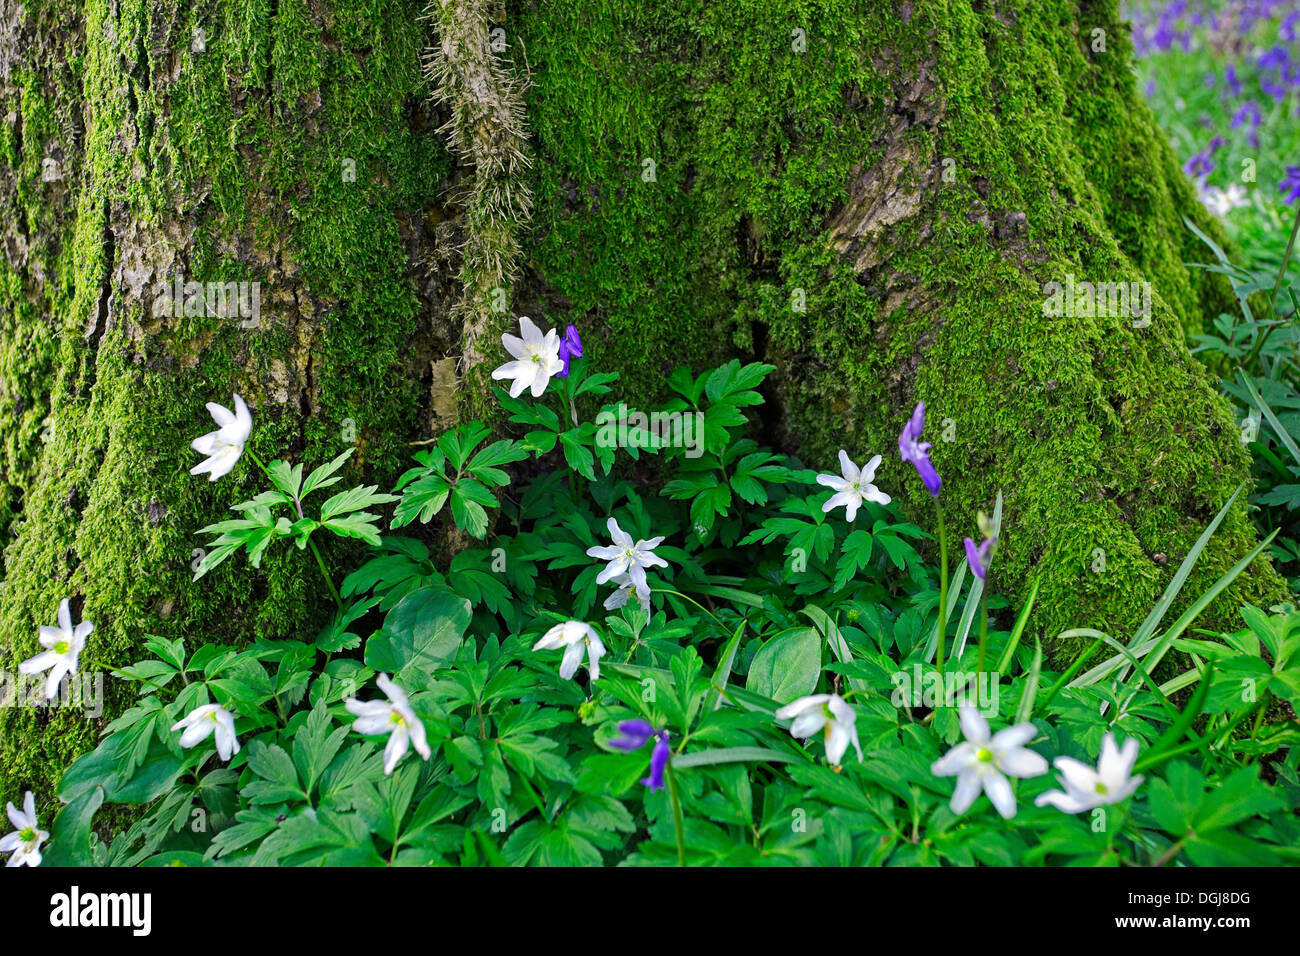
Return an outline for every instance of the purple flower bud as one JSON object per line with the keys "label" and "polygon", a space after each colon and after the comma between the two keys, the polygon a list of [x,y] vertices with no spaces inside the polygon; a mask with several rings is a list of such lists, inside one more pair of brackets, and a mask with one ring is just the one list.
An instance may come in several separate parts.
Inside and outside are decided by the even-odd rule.
{"label": "purple flower bud", "polygon": [[1231,120],[1231,128],[1236,129],[1249,121],[1252,130],[1260,125],[1262,118],[1262,113],[1258,104],[1253,100],[1248,100],[1243,102]]}
{"label": "purple flower bud", "polygon": [[626,752],[630,752],[640,748],[657,732],[649,722],[638,719],[620,722],[618,729],[621,736],[610,741],[609,746]]}
{"label": "purple flower bud", "polygon": [[1279,191],[1290,194],[1285,196],[1284,201],[1289,205],[1295,202],[1300,196],[1300,166],[1288,166],[1284,177],[1278,184]]}
{"label": "purple flower bud", "polygon": [[582,345],[577,328],[573,324],[568,324],[559,346],[558,355],[563,363],[563,370],[556,375],[562,378],[567,378],[570,373],[570,359],[583,357]]}
{"label": "purple flower bud", "polygon": [[981,581],[985,580],[989,564],[993,542],[992,539],[987,539],[977,546],[972,538],[965,537],[965,549],[968,563],[973,574]]}
{"label": "purple flower bud", "polygon": [[941,479],[929,458],[929,452],[932,447],[930,443],[923,443],[919,441],[923,429],[925,411],[924,402],[919,402],[899,438],[899,448],[902,459],[913,464],[916,468],[925,486],[932,497],[938,497],[942,484]]}
{"label": "purple flower bud", "polygon": [[1236,73],[1235,64],[1229,63],[1225,70],[1225,81],[1231,90],[1234,97],[1238,97],[1241,95],[1242,87],[1241,83]]}
{"label": "purple flower bud", "polygon": [[669,734],[667,730],[662,730],[656,736],[656,743],[652,754],[650,772],[649,776],[639,781],[652,791],[663,790],[665,786],[664,782],[666,769],[671,755],[671,748],[669,744]]}

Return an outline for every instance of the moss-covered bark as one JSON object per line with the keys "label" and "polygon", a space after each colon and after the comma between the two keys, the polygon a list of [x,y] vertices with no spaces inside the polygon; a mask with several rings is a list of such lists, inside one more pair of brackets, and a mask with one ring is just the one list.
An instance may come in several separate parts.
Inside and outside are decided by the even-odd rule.
{"label": "moss-covered bark", "polygon": [[[317,570],[292,548],[270,557],[259,575],[237,561],[191,586],[197,530],[261,487],[251,465],[214,484],[186,473],[198,460],[188,442],[211,428],[203,403],[243,394],[255,412],[254,450],[265,459],[282,453],[320,463],[356,441],[353,474],[388,481],[407,463],[406,442],[425,433],[430,361],[454,350],[456,336],[441,328],[437,272],[425,268],[436,239],[428,218],[451,165],[436,126],[419,60],[424,41],[419,4],[394,0],[338,0],[327,7],[298,0],[221,0],[193,5],[172,0],[92,0],[76,7],[50,0],[8,8],[0,112],[7,163],[0,184],[6,224],[0,369],[1,525],[6,533],[0,612],[0,668],[9,673],[36,649],[36,625],[51,622],[64,595],[97,627],[87,656],[119,666],[133,660],[142,635],[154,633],[197,640],[311,635],[327,608]],[[110,709],[100,721],[85,721],[79,710],[0,709],[0,792],[48,780],[93,738],[125,693],[109,679]],[[159,316],[156,285],[179,274],[185,281],[260,282],[260,315]],[[41,174],[47,157],[57,158],[57,180]]]}
{"label": "moss-covered bark", "polygon": [[[1011,592],[1041,574],[1039,626],[1048,637],[1069,623],[1124,630],[1147,609],[1182,553],[1248,470],[1229,412],[1183,344],[1183,333],[1225,303],[1225,291],[1180,264],[1201,255],[1180,217],[1200,211],[1132,83],[1127,37],[1114,3],[802,0],[532,0],[503,6],[439,0],[430,17],[403,0],[95,0],[35,0],[0,16],[0,200],[6,219],[0,288],[0,525],[6,533],[0,611],[0,669],[13,671],[66,594],[96,623],[95,658],[124,664],[145,633],[229,640],[310,634],[325,596],[300,553],[273,554],[255,576],[237,561],[191,587],[194,532],[255,489],[250,468],[212,485],[189,476],[189,441],[209,428],[202,404],[240,390],[255,410],[254,451],[323,461],[356,429],[358,474],[382,482],[404,464],[404,442],[448,421],[459,362],[521,313],[578,324],[595,363],[621,370],[630,401],[653,402],[670,367],[739,355],[773,361],[771,440],[825,467],[839,448],[887,455],[879,483],[928,522],[929,500],[891,448],[915,400],[926,399],[953,531],[972,533],[975,513],[1003,490],[1007,517],[996,588]],[[47,782],[100,728],[71,712],[0,710],[0,793]],[[1044,317],[1042,285],[1070,274],[1090,282],[1149,280],[1156,294],[1153,321]],[[252,329],[231,317],[154,318],[153,286],[178,274],[187,279],[261,282],[261,324]],[[462,38],[501,28],[506,50],[423,79],[420,54],[451,37],[463,11]],[[1193,592],[1251,546],[1253,534],[1239,506],[1188,587]],[[525,116],[495,129],[466,97],[486,92],[511,108],[526,72]],[[489,135],[485,151],[464,140],[454,162],[437,130],[458,117]],[[502,311],[483,307],[495,260],[520,267]],[[1276,594],[1280,581],[1261,563],[1232,596]],[[473,388],[459,414],[487,411]]]}
{"label": "moss-covered bark", "polygon": [[[1051,0],[860,3],[741,0],[729,4],[527,4],[519,26],[536,80],[529,115],[537,158],[536,209],[529,255],[537,277],[520,293],[520,310],[601,330],[590,350],[598,364],[620,368],[636,398],[649,399],[676,363],[734,352],[772,362],[773,440],[823,468],[844,445],[858,459],[884,452],[880,484],[932,527],[930,498],[895,453],[897,434],[916,401],[925,399],[951,532],[975,535],[975,515],[1004,493],[1006,521],[995,586],[1014,595],[1034,576],[1043,578],[1036,623],[1049,642],[1063,627],[1086,624],[1124,634],[1142,618],[1197,535],[1247,476],[1248,461],[1227,407],[1184,345],[1184,332],[1228,306],[1227,289],[1181,263],[1205,259],[1182,215],[1214,233],[1133,82],[1128,34],[1114,3]],[[1044,316],[1045,282],[1150,282],[1155,303],[1149,325],[1140,319]],[[1225,522],[1185,593],[1196,595],[1255,544],[1243,503]],[[1221,604],[1279,596],[1282,582],[1261,559]]]}

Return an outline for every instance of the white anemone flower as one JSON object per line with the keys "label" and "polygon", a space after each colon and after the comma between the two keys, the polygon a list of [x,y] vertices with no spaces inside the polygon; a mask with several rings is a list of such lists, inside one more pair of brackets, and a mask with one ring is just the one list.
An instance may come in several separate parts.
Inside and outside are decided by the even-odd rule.
{"label": "white anemone flower", "polygon": [[1038,733],[1036,727],[1028,722],[1006,728],[991,735],[988,723],[975,706],[968,703],[961,706],[960,723],[965,740],[932,764],[931,771],[937,776],[957,776],[958,780],[950,805],[953,814],[962,814],[971,806],[983,789],[1000,815],[1007,820],[1016,814],[1016,801],[1008,776],[1020,778],[1038,776],[1047,772],[1048,764],[1045,758],[1024,746]]}
{"label": "white anemone flower", "polygon": [[86,639],[94,630],[93,622],[84,621],[72,627],[69,600],[65,598],[60,602],[57,626],[39,626],[39,641],[46,651],[20,663],[19,673],[29,675],[49,670],[44,690],[45,699],[52,699],[57,695],[59,686],[64,676],[77,671],[79,654],[84,648]]}
{"label": "white anemone flower", "polygon": [[215,733],[215,745],[221,760],[228,762],[240,749],[240,745],[236,737],[233,714],[222,706],[215,704],[207,704],[195,708],[184,718],[171,727],[172,731],[185,728],[178,744],[183,748],[193,747]]}
{"label": "white anemone flower", "polygon": [[190,470],[190,475],[209,473],[209,480],[214,481],[230,472],[241,457],[251,432],[252,420],[248,407],[240,395],[234,394],[235,412],[217,403],[207,403],[206,407],[219,428],[194,440],[191,447],[208,458]]}
{"label": "white anemone flower", "polygon": [[346,709],[357,717],[352,727],[358,732],[367,735],[389,733],[384,755],[384,773],[390,774],[412,744],[423,759],[428,760],[432,754],[424,726],[411,707],[406,693],[381,672],[376,683],[390,700],[363,701],[349,697],[345,702]]}
{"label": "white anemone flower", "polygon": [[533,651],[565,648],[559,672],[562,679],[572,679],[583,659],[585,651],[590,680],[599,680],[599,660],[605,653],[605,647],[591,625],[575,620],[569,620],[551,628],[533,647]]}
{"label": "white anemone flower", "polygon": [[1036,798],[1037,806],[1052,805],[1066,813],[1076,813],[1103,805],[1117,803],[1132,795],[1144,780],[1143,775],[1132,776],[1140,745],[1135,737],[1127,739],[1122,748],[1117,746],[1113,734],[1108,732],[1103,739],[1097,769],[1070,757],[1058,757],[1052,762],[1061,773],[1060,779],[1066,790],[1045,792]]}
{"label": "white anemone flower", "polygon": [[592,547],[587,550],[586,555],[609,562],[595,580],[600,585],[625,575],[635,587],[648,601],[649,591],[645,570],[651,567],[667,567],[667,562],[653,553],[653,549],[662,543],[664,536],[635,541],[620,528],[615,518],[609,517],[607,527],[614,545]]}
{"label": "white anemone flower", "polygon": [[824,513],[840,506],[846,506],[846,520],[852,522],[859,508],[865,500],[885,505],[891,502],[890,496],[878,490],[871,482],[882,459],[880,455],[873,456],[860,471],[844,449],[839,451],[842,477],[827,473],[819,474],[816,479],[817,483],[832,488],[836,493],[821,507]]}
{"label": "white anemone flower", "polygon": [[643,588],[637,586],[629,574],[623,574],[611,579],[617,589],[604,600],[603,605],[606,610],[614,610],[621,609],[635,595],[642,610],[650,610],[650,593],[648,585]]}
{"label": "white anemone flower", "polygon": [[1246,189],[1238,183],[1230,183],[1226,190],[1213,186],[1198,189],[1198,197],[1210,212],[1220,218],[1224,218],[1234,209],[1250,205]]}
{"label": "white anemone flower", "polygon": [[23,810],[19,811],[11,801],[6,807],[8,817],[15,830],[0,839],[0,853],[12,853],[6,864],[7,868],[25,865],[33,867],[39,866],[42,861],[40,846],[49,836],[48,832],[39,829],[35,809],[34,796],[31,791],[26,791],[24,798]]}
{"label": "white anemone flower", "polygon": [[794,719],[788,731],[796,738],[807,738],[820,731],[824,731],[827,760],[833,765],[840,765],[848,747],[851,742],[861,762],[863,757],[856,729],[856,713],[850,705],[837,694],[817,694],[800,698],[776,710],[775,717],[779,720]]}
{"label": "white anemone flower", "polygon": [[502,334],[502,343],[514,360],[495,369],[491,374],[492,379],[512,379],[509,394],[513,399],[530,387],[533,397],[540,397],[544,392],[551,377],[565,369],[565,362],[559,357],[560,341],[558,333],[554,328],[543,335],[538,327],[526,315],[519,318],[522,338],[508,334]]}

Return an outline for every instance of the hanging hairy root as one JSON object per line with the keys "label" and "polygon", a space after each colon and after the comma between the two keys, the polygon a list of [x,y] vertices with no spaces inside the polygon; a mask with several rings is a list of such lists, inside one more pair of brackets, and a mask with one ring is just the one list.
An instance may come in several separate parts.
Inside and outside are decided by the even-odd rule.
{"label": "hanging hairy root", "polygon": [[[495,5],[489,0],[431,0],[424,14],[433,21],[437,40],[426,53],[424,67],[437,102],[449,108],[451,116],[439,132],[444,134],[460,165],[470,173],[463,185],[463,239],[459,248],[461,293],[451,312],[462,329],[462,352],[459,373],[464,380],[483,363],[485,349],[504,323],[507,283],[516,276],[520,229],[531,213],[532,197],[523,179],[530,162],[525,150],[527,140],[526,115],[522,95],[527,86],[527,78],[502,65],[493,52],[489,17]],[[480,376],[478,388],[487,388]]]}

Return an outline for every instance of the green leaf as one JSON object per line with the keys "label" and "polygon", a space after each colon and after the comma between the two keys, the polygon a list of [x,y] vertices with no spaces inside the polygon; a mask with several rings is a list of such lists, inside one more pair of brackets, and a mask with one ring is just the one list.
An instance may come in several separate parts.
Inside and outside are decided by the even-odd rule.
{"label": "green leaf", "polygon": [[723,701],[722,692],[727,686],[738,649],[740,639],[746,627],[746,622],[742,621],[738,626],[719,656],[718,663],[711,681],[711,688],[706,706],[706,710],[715,710],[721,708]]}
{"label": "green leaf", "polygon": [[444,587],[425,587],[412,592],[405,597],[389,612],[382,630],[370,638],[366,646],[364,658],[367,666],[377,671],[396,674],[410,668],[426,673],[454,657],[472,615],[470,603]]}
{"label": "green leaf", "polygon": [[817,683],[821,670],[821,638],[814,628],[801,628],[771,639],[756,654],[750,666],[746,686],[749,691],[785,704],[797,698],[811,694]]}
{"label": "green leaf", "polygon": [[103,787],[94,786],[85,790],[63,808],[54,822],[49,843],[43,854],[42,865],[46,867],[83,867],[93,865],[91,846],[91,828],[94,815],[106,799]]}
{"label": "green leaf", "polygon": [[401,498],[394,511],[391,527],[395,529],[408,525],[418,517],[422,523],[427,523],[441,510],[448,498],[451,486],[448,480],[441,474],[431,473],[404,488]]}
{"label": "green leaf", "polygon": [[794,754],[782,752],[768,748],[752,746],[738,746],[694,752],[672,757],[672,765],[674,769],[687,769],[696,767],[748,762],[780,763],[797,762],[807,759]]}
{"label": "green leaf", "polygon": [[375,505],[390,503],[399,499],[395,496],[377,492],[377,485],[358,486],[336,494],[327,500],[321,507],[321,521],[324,525],[332,518]]}
{"label": "green leaf", "polygon": [[265,804],[305,800],[307,796],[299,782],[297,770],[293,761],[285,750],[275,745],[267,745],[255,739],[248,744],[248,766],[263,780],[250,782],[242,791],[253,804]]}
{"label": "green leaf", "polygon": [[1041,645],[1036,637],[1035,642],[1035,652],[1017,707],[1015,720],[1016,724],[1027,722],[1032,715],[1040,677],[1042,660],[1042,652]]}
{"label": "green leaf", "polygon": [[354,452],[355,448],[349,448],[330,462],[315,469],[308,477],[302,488],[300,497],[304,498],[315,490],[333,485],[340,480],[335,474]]}
{"label": "green leaf", "polygon": [[291,499],[299,499],[303,467],[301,463],[295,466],[281,460],[276,460],[271,462],[267,469],[268,474],[273,485]]}
{"label": "green leaf", "polygon": [[349,726],[340,726],[331,731],[332,720],[324,703],[317,703],[309,714],[305,723],[293,737],[293,761],[305,790],[310,793],[341,747],[349,731]]}

